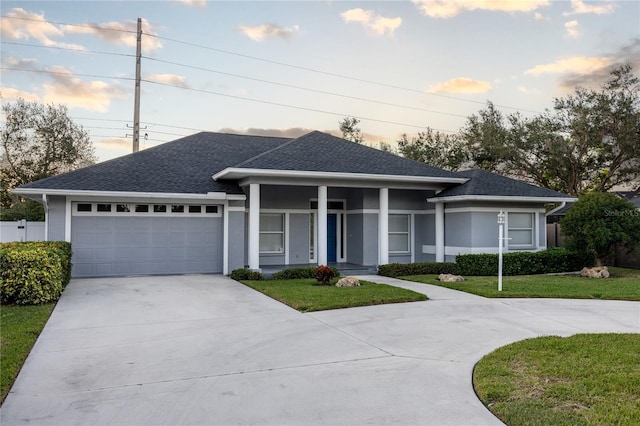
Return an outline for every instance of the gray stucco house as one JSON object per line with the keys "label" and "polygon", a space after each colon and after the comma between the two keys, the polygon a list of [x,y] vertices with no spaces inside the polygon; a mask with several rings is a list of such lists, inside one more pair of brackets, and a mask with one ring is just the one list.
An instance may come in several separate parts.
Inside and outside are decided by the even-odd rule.
{"label": "gray stucco house", "polygon": [[203,132],[132,154],[18,187],[13,192],[45,203],[47,239],[72,241],[74,253],[73,276],[82,277],[142,274],[199,273],[227,273],[245,265],[253,269],[276,265],[347,263],[372,266],[394,262],[447,261],[462,253],[497,253],[497,212],[507,212],[507,251],[546,249],[544,205],[574,200],[568,196],[480,170],[450,172],[318,132],[291,139]]}

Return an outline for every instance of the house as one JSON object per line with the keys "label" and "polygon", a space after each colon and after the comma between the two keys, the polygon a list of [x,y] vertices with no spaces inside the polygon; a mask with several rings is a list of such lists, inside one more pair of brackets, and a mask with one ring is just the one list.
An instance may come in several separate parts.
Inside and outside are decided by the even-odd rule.
{"label": "house", "polygon": [[275,265],[339,264],[376,265],[394,262],[452,261],[458,253],[497,252],[497,212],[507,212],[506,234],[507,250],[541,250],[546,248],[544,204],[574,200],[568,196],[479,170],[454,173],[315,131],[295,139],[203,132],[92,166],[20,186],[14,192],[43,202],[46,207],[46,238],[73,242],[73,275],[77,277],[185,273],[226,273],[244,266],[254,269]]}

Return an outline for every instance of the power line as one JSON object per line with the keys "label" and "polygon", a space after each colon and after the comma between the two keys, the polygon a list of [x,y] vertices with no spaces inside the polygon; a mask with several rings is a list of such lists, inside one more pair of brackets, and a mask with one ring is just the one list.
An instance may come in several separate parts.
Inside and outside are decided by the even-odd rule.
{"label": "power line", "polygon": [[315,89],[262,79],[231,73],[215,70],[197,66],[188,65],[170,61],[143,56],[144,59],[168,64],[203,71],[239,78],[264,83],[301,90],[316,93],[372,103],[400,108],[402,108],[450,116],[466,118],[464,115],[437,111],[428,109],[393,103],[372,99],[357,97],[338,93]]}
{"label": "power line", "polygon": [[113,52],[97,51],[78,48],[74,48],[55,46],[47,46],[29,43],[24,43],[5,41],[0,41],[1,44],[13,45],[20,46],[60,50],[77,52],[86,53],[106,55],[117,56],[133,57],[136,55],[121,53]]}
{"label": "power line", "polygon": [[129,81],[134,80],[134,78],[128,77],[120,77],[110,76],[91,74],[71,73],[67,72],[46,70],[27,69],[10,67],[0,67],[1,70],[5,70],[25,72],[41,73],[48,74],[70,76],[82,77],[99,78],[106,78],[120,80],[125,80]]}
{"label": "power line", "polygon": [[[311,108],[275,102],[245,97],[207,90],[181,86],[167,83],[163,83],[145,79],[141,80],[147,83],[176,88],[202,93],[204,93],[242,100],[259,103],[313,112],[343,117],[351,115],[348,114],[338,113],[334,112]],[[416,125],[360,116],[351,116],[357,119],[395,125],[424,129],[425,125]],[[434,129],[442,132],[453,133],[458,133],[450,130]]]}
{"label": "power line", "polygon": [[[470,103],[485,105],[486,102],[467,99],[452,96],[426,92],[422,90],[386,83],[378,82],[375,81],[316,69],[267,59],[203,45],[199,44],[151,34],[145,34],[146,36],[153,37],[163,40],[226,54],[253,60],[277,65],[305,71],[369,84],[416,93]],[[505,105],[493,104],[497,107],[535,113],[541,112]]]}

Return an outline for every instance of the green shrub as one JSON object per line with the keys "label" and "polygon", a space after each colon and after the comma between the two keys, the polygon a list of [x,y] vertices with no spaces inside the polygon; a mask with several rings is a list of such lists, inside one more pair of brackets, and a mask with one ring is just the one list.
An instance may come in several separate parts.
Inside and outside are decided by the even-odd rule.
{"label": "green shrub", "polygon": [[[309,279],[316,278],[317,267],[303,267],[287,269],[274,273],[271,277],[272,280],[278,280],[301,279]],[[339,277],[340,275],[339,271],[336,268],[330,267],[335,277]]]}
{"label": "green shrub", "polygon": [[20,242],[0,243],[0,250],[5,249],[25,250],[26,249],[38,248],[55,249],[59,256],[60,254],[63,273],[63,285],[66,286],[69,282],[71,278],[72,266],[72,248],[71,243],[64,241],[30,241],[26,242]]}
{"label": "green shrub", "polygon": [[240,268],[232,271],[229,277],[237,281],[248,280],[262,280],[264,279],[263,275],[259,272],[255,271],[245,268]]}
{"label": "green shrub", "polygon": [[[561,248],[554,248],[543,251],[533,252],[511,252],[503,255],[503,275],[530,275],[534,274],[568,272],[580,270],[585,266],[592,266],[594,259],[593,254],[572,252]],[[498,267],[498,254],[468,254],[456,256],[457,270],[458,274],[470,276],[492,276],[497,275]]]}
{"label": "green shrub", "polygon": [[456,263],[450,262],[426,262],[424,263],[414,263],[404,264],[396,263],[381,265],[378,268],[379,275],[391,277],[417,275],[444,274],[442,273],[457,274],[457,267]]}
{"label": "green shrub", "polygon": [[329,285],[331,279],[335,277],[334,271],[329,266],[323,265],[317,266],[315,277],[317,281],[318,285]]}
{"label": "green shrub", "polygon": [[60,250],[56,249],[34,248],[24,248],[12,249],[2,248],[0,252],[0,302],[4,304],[35,305],[57,301],[62,293],[63,287],[63,269],[61,259]]}

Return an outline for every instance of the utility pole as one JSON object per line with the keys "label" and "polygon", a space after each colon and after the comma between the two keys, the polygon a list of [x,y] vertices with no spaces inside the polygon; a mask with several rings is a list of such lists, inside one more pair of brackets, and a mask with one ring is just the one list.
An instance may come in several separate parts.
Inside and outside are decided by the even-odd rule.
{"label": "utility pole", "polygon": [[134,153],[139,151],[140,121],[140,92],[141,70],[141,51],[142,29],[142,23],[141,18],[138,18],[137,23],[137,34],[136,57],[135,93],[134,106],[133,133],[133,151]]}

